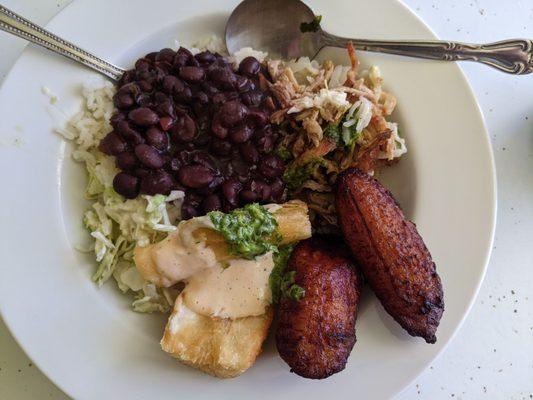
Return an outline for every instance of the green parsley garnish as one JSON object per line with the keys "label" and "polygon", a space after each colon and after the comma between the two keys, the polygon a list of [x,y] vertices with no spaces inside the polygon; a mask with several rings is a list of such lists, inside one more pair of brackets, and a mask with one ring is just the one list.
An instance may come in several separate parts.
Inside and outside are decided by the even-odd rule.
{"label": "green parsley garnish", "polygon": [[332,139],[336,142],[338,146],[352,147],[359,138],[361,136],[361,132],[357,132],[356,128],[357,122],[349,127],[343,127],[343,123],[347,120],[345,115],[337,124],[331,123],[324,129],[324,135]]}
{"label": "green parsley garnish", "polygon": [[279,247],[278,251],[274,253],[274,267],[271,273],[269,280],[270,287],[272,291],[272,298],[274,303],[278,303],[284,297],[289,298],[298,302],[305,294],[305,289],[294,283],[295,279],[295,271],[286,271],[288,260],[294,248],[294,245],[285,245]]}
{"label": "green parsley garnish", "polygon": [[274,153],[284,161],[287,161],[292,158],[292,154],[290,152],[287,148],[287,147],[280,145],[275,149]]}
{"label": "green parsley garnish", "polygon": [[234,210],[227,214],[217,211],[210,212],[208,215],[215,228],[225,239],[229,246],[229,253],[247,259],[254,259],[255,257],[277,249],[276,244],[280,242],[281,238],[278,229],[278,225],[275,219],[269,211],[264,207],[256,203],[249,204],[242,208]]}
{"label": "green parsley garnish", "polygon": [[289,189],[293,191],[299,189],[303,184],[305,182],[311,178],[316,169],[324,164],[324,159],[320,156],[309,161],[304,164],[294,162],[290,164],[286,169],[284,174],[282,178],[285,183]]}
{"label": "green parsley garnish", "polygon": [[309,22],[302,22],[300,25],[300,30],[302,33],[311,32],[316,32],[320,29],[320,25],[322,17],[321,15],[317,15],[319,16],[315,16],[313,20]]}

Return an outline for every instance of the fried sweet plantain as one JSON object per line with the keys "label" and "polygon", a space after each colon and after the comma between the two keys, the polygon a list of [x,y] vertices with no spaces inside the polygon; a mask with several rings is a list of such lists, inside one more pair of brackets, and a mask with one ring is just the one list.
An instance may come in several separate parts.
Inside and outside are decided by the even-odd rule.
{"label": "fried sweet plantain", "polygon": [[433,343],[437,340],[435,334],[444,309],[443,288],[430,254],[416,228],[415,224],[407,220],[391,193],[376,180],[360,170],[350,168],[338,177],[337,185],[336,204],[339,222],[347,243],[364,276],[386,310],[410,335],[423,337],[428,343]]}
{"label": "fried sweet plantain", "polygon": [[315,237],[299,243],[294,250],[289,260],[288,270],[295,271],[295,283],[305,289],[305,295],[299,302],[285,297],[281,300],[278,311],[279,321],[276,334],[276,342],[279,353],[295,373],[303,377],[314,379],[323,379],[344,369],[349,355],[355,343],[355,325],[357,309],[360,293],[360,279],[350,258],[348,250],[342,244],[321,238]]}

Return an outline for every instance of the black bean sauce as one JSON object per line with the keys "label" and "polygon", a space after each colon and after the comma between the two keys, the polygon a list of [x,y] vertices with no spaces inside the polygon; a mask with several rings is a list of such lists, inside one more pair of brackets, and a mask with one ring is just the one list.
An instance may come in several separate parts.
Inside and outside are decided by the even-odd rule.
{"label": "black bean sauce", "polygon": [[114,99],[117,111],[110,120],[114,130],[101,141],[99,149],[105,153],[116,157],[116,165],[120,170],[113,182],[115,191],[127,198],[134,198],[141,194],[167,194],[172,190],[184,190],[186,194],[182,208],[182,217],[186,219],[215,210],[228,211],[252,202],[284,202],[287,193],[281,177],[286,167],[282,159],[271,153],[279,136],[268,120],[276,102],[268,91],[260,90],[259,75],[266,72],[254,57],[246,57],[235,71],[225,57],[207,51],[194,55],[182,47],[176,52],[168,48],[147,55],[136,62],[134,69],[126,72],[119,83]]}

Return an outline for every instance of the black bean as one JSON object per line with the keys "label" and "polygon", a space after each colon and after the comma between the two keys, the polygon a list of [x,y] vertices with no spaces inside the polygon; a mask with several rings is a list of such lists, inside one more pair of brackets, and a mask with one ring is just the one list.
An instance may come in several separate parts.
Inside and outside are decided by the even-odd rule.
{"label": "black bean", "polygon": [[231,143],[228,141],[220,139],[216,137],[212,139],[210,144],[212,152],[220,156],[227,156],[230,154],[232,147]]}
{"label": "black bean", "polygon": [[140,93],[140,94],[136,96],[135,101],[138,106],[143,107],[151,107],[152,105],[152,101],[151,96],[147,93]]}
{"label": "black bean", "polygon": [[255,140],[255,144],[256,144],[258,150],[262,153],[269,153],[273,150],[274,146],[274,142],[273,137],[272,135],[263,135]]}
{"label": "black bean", "polygon": [[181,53],[180,55],[179,50],[174,59],[173,64],[175,68],[179,69],[179,68],[187,65],[190,59],[190,56],[184,53]]}
{"label": "black bean", "polygon": [[118,89],[117,94],[129,94],[135,96],[141,92],[140,88],[138,84],[134,82],[132,82],[122,86]]}
{"label": "black bean", "polygon": [[185,220],[198,216],[200,214],[196,206],[188,202],[184,202],[182,205],[181,212],[181,217],[184,221]]}
{"label": "black bean", "polygon": [[227,137],[228,133],[228,129],[222,125],[221,119],[219,114],[215,114],[215,115],[212,121],[211,128],[212,133],[217,137],[221,139],[225,139]]}
{"label": "black bean", "polygon": [[242,180],[246,180],[248,179],[250,175],[251,169],[249,165],[245,163],[240,156],[237,157],[232,159],[230,164],[229,167],[231,173],[234,173],[239,176]]}
{"label": "black bean", "polygon": [[201,64],[210,64],[216,61],[216,59],[215,55],[214,55],[208,51],[204,51],[199,53],[194,56],[197,61]]}
{"label": "black bean", "polygon": [[198,150],[200,151],[194,151],[189,153],[188,158],[188,162],[201,165],[205,167],[214,171],[218,171],[217,162],[214,157],[209,154],[205,151]]}
{"label": "black bean", "polygon": [[127,109],[134,105],[135,103],[134,97],[130,94],[118,94],[118,93],[114,96],[113,101],[115,106],[119,109]]}
{"label": "black bean", "polygon": [[150,92],[153,90],[153,86],[151,82],[146,80],[142,80],[138,82],[138,84],[139,88],[144,92]]}
{"label": "black bean", "polygon": [[157,70],[162,70],[163,74],[165,75],[171,72],[172,70],[172,63],[165,61],[156,61],[154,64],[155,70],[157,73]]}
{"label": "black bean", "polygon": [[101,141],[99,145],[99,149],[104,153],[110,155],[117,155],[127,150],[127,144],[116,132],[111,132],[104,137]]}
{"label": "black bean", "polygon": [[236,79],[235,75],[229,68],[225,67],[217,67],[210,70],[209,74],[209,78],[217,88],[224,90],[229,90],[233,89]]}
{"label": "black bean", "polygon": [[251,190],[247,189],[240,191],[240,197],[244,204],[248,204],[257,201],[259,197],[259,195]]}
{"label": "black bean", "polygon": [[264,201],[262,202],[269,200],[271,195],[271,188],[266,182],[258,180],[255,180],[250,183],[250,190],[257,194],[257,197],[258,201]]}
{"label": "black bean", "polygon": [[243,76],[239,76],[236,80],[235,87],[239,93],[243,93],[255,89],[255,86],[253,82],[249,79]]}
{"label": "black bean", "polygon": [[226,97],[224,93],[218,92],[220,93],[215,93],[212,97],[212,103],[216,106],[218,107],[223,105],[226,101]]}
{"label": "black bean", "polygon": [[270,187],[271,189],[271,196],[270,201],[274,202],[275,203],[281,203],[285,201],[286,194],[285,189],[285,185],[283,181],[279,178],[276,178],[271,181]]}
{"label": "black bean", "polygon": [[143,72],[147,71],[151,68],[153,60],[151,60],[147,58],[141,58],[137,60],[135,64],[135,70],[139,72]]}
{"label": "black bean", "polygon": [[250,107],[256,107],[260,105],[262,101],[263,97],[262,91],[254,90],[242,94],[241,96],[242,102],[246,105]]}
{"label": "black bean", "polygon": [[199,147],[203,147],[209,144],[211,137],[210,133],[204,130],[199,132],[201,133],[197,135],[194,140],[194,144]]}
{"label": "black bean", "polygon": [[196,83],[200,82],[205,79],[205,71],[200,67],[189,66],[185,66],[180,69],[179,76],[184,80],[190,83]]}
{"label": "black bean", "polygon": [[155,78],[155,74],[151,71],[144,71],[136,70],[135,72],[135,76],[136,80],[154,80]]}
{"label": "black bean", "polygon": [[125,120],[126,117],[124,113],[118,112],[111,116],[110,121],[111,124],[114,129],[117,130],[118,123]]}
{"label": "black bean", "polygon": [[139,179],[136,177],[126,173],[120,172],[114,177],[113,182],[113,187],[116,192],[126,198],[131,199],[135,198],[139,192]]}
{"label": "black bean", "polygon": [[268,117],[264,112],[256,110],[250,110],[247,115],[246,118],[247,122],[252,125],[257,127],[260,128],[264,127],[268,122]]}
{"label": "black bean", "polygon": [[168,75],[163,78],[162,85],[162,89],[165,93],[169,94],[182,92],[184,88],[185,87],[183,82],[178,78],[172,75]]}
{"label": "black bean", "polygon": [[237,179],[233,178],[226,181],[222,186],[222,192],[225,198],[231,205],[236,206],[238,205],[238,198],[239,194],[242,189],[242,185]]}
{"label": "black bean", "polygon": [[134,153],[130,152],[125,152],[116,156],[116,166],[122,170],[132,170],[138,166],[137,158]]}
{"label": "black bean", "polygon": [[211,194],[206,197],[205,198],[202,202],[202,206],[204,213],[208,213],[212,211],[220,210],[222,206],[221,200],[220,200],[219,196],[215,194]]}
{"label": "black bean", "polygon": [[167,194],[175,187],[175,183],[171,175],[165,171],[161,170],[155,170],[157,171],[152,171],[141,179],[141,183],[140,188],[141,193],[149,195],[162,194]]}
{"label": "black bean", "polygon": [[116,125],[116,130],[123,138],[132,143],[136,145],[139,144],[144,143],[144,139],[138,131],[133,128],[129,122],[124,120],[125,121],[119,121]]}
{"label": "black bean", "polygon": [[188,114],[183,114],[178,120],[170,129],[171,136],[173,141],[178,142],[190,142],[194,140],[198,132],[196,123],[194,121]]}
{"label": "black bean", "polygon": [[156,169],[161,168],[164,164],[164,159],[157,150],[153,147],[149,145],[145,144],[140,144],[135,147],[135,154],[141,163],[145,166],[151,169]]}
{"label": "black bean", "polygon": [[180,183],[187,187],[192,188],[200,188],[206,186],[214,179],[214,175],[213,171],[206,167],[201,165],[189,165],[181,168],[178,173],[178,179]]}
{"label": "black bean", "polygon": [[207,94],[205,92],[201,91],[197,91],[197,92],[193,94],[193,98],[199,105],[203,106],[209,103],[209,98]]}
{"label": "black bean", "polygon": [[210,96],[212,96],[219,92],[219,90],[209,82],[208,81],[204,81],[201,85],[202,90],[208,94]]}
{"label": "black bean", "polygon": [[250,56],[243,59],[239,65],[239,72],[243,75],[249,76],[251,77],[257,75],[260,71],[260,66],[261,66],[259,62],[256,58]]}
{"label": "black bean", "polygon": [[176,53],[175,51],[169,48],[165,48],[161,50],[160,50],[155,57],[155,61],[164,61],[172,64]]}
{"label": "black bean", "polygon": [[150,175],[150,171],[148,169],[138,167],[140,168],[135,168],[132,173],[135,176],[139,178],[144,178]]}
{"label": "black bean", "polygon": [[224,93],[224,95],[226,99],[226,101],[239,100],[239,93],[237,92],[232,91],[228,91]]}
{"label": "black bean", "polygon": [[285,164],[281,158],[276,155],[272,154],[266,154],[261,160],[259,164],[259,170],[264,177],[271,178],[280,177],[283,173],[285,169]]}
{"label": "black bean", "polygon": [[168,149],[168,138],[167,134],[157,127],[154,126],[148,129],[146,133],[146,140],[148,144],[156,148],[157,150],[164,151]]}
{"label": "black bean", "polygon": [[156,55],[157,57],[158,52],[152,52],[145,55],[145,58],[151,61],[155,61]]}
{"label": "black bean", "polygon": [[243,143],[249,140],[253,133],[252,129],[249,127],[245,125],[236,128],[231,131],[229,136],[231,141],[234,143]]}
{"label": "black bean", "polygon": [[160,104],[169,100],[170,100],[170,96],[161,91],[156,91],[153,95],[154,100],[155,104]]}
{"label": "black bean", "polygon": [[135,71],[133,70],[129,71],[127,71],[123,74],[118,83],[118,85],[119,87],[132,81],[135,80]]}
{"label": "black bean", "polygon": [[129,112],[128,117],[132,122],[139,126],[148,126],[153,125],[159,122],[159,116],[155,112],[150,109],[146,107],[142,107],[137,109],[136,109]]}
{"label": "black bean", "polygon": [[184,103],[188,103],[192,98],[192,91],[190,87],[186,86],[185,85],[182,91],[175,93],[175,98],[179,101]]}
{"label": "black bean", "polygon": [[221,121],[225,126],[233,126],[238,123],[242,121],[247,116],[248,112],[247,107],[243,105],[240,101],[232,100],[234,101],[229,101],[223,104],[221,108],[218,110],[218,114]]}
{"label": "black bean", "polygon": [[245,161],[249,164],[256,164],[259,160],[259,153],[255,146],[250,142],[242,143],[239,147],[240,152]]}
{"label": "black bean", "polygon": [[175,157],[171,159],[168,165],[168,167],[172,172],[177,173],[183,164],[180,160],[180,159]]}
{"label": "black bean", "polygon": [[160,117],[168,117],[175,118],[176,114],[174,104],[170,99],[161,103],[156,106],[156,111]]}

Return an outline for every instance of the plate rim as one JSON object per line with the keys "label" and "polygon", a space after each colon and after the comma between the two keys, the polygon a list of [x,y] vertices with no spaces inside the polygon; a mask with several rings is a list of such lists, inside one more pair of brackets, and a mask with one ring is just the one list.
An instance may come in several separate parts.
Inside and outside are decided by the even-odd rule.
{"label": "plate rim", "polygon": [[[498,206],[497,175],[493,146],[490,140],[490,135],[482,109],[469,81],[460,63],[454,61],[454,67],[459,73],[462,85],[468,89],[468,94],[477,112],[477,116],[483,129],[483,137],[490,163],[490,192],[491,198],[490,209],[490,233],[484,257],[482,272],[477,278],[475,288],[462,316],[450,336],[434,356],[426,362],[420,370],[394,394],[395,398],[406,391],[427,369],[429,365],[439,359],[458,334],[470,313],[479,293],[487,272],[492,253],[497,223]],[[14,324],[5,315],[2,304],[0,304],[0,317],[3,321],[9,333],[22,350],[48,379],[67,396],[73,397],[64,381],[54,379],[46,367],[43,367],[44,361],[36,360],[14,333]],[[426,39],[440,40],[435,32],[418,14],[401,0],[387,0],[399,5],[425,28],[430,36]],[[5,84],[10,78],[17,66],[28,50],[31,43],[27,43],[5,75],[0,85],[0,93],[4,88]],[[73,8],[85,1],[79,0],[73,0],[50,19],[43,27],[49,29],[64,12]],[[426,37],[426,31],[422,34]]]}

